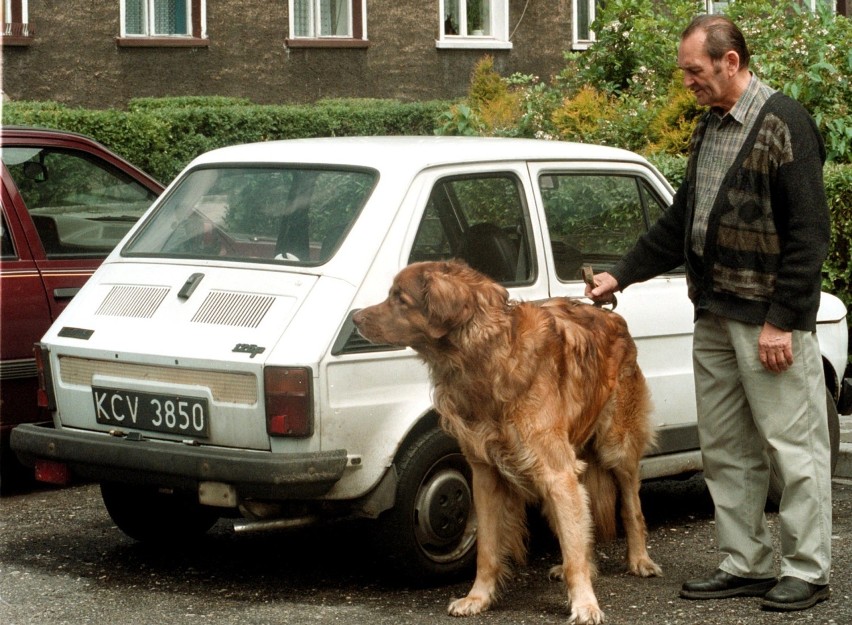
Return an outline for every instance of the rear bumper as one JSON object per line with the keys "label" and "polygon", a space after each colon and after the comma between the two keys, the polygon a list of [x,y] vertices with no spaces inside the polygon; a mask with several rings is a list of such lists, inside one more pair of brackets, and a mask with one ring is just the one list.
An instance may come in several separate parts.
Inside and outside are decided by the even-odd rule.
{"label": "rear bumper", "polygon": [[240,496],[279,500],[314,498],[326,494],[342,476],[347,463],[347,450],[334,450],[326,452],[287,454],[196,446],[146,439],[130,440],[106,434],[54,428],[50,423],[20,425],[12,431],[11,446],[23,464],[33,466],[38,459],[62,462],[68,465],[74,476],[84,479],[148,485],[181,489],[197,489],[199,483],[209,481],[225,483],[235,487]]}

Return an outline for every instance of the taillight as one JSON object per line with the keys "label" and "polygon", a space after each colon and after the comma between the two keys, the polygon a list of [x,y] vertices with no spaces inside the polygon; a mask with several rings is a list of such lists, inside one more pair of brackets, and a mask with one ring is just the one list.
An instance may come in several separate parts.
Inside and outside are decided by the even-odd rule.
{"label": "taillight", "polygon": [[37,481],[64,486],[70,484],[71,479],[69,467],[63,463],[49,460],[37,459],[35,465],[35,478]]}
{"label": "taillight", "polygon": [[37,403],[38,407],[44,409],[53,411],[55,408],[55,400],[52,383],[52,378],[49,363],[49,351],[45,345],[37,343],[34,346],[34,357],[36,365],[38,378]]}
{"label": "taillight", "polygon": [[264,379],[267,429],[269,436],[307,437],[313,434],[313,410],[311,369],[305,368],[282,367],[269,366],[264,369]]}

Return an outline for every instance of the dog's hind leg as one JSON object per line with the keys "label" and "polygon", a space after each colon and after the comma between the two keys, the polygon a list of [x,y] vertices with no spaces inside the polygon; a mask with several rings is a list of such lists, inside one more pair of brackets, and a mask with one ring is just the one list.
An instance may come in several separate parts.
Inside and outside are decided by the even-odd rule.
{"label": "dog's hind leg", "polygon": [[477,569],[474,584],[466,597],[452,601],[447,609],[451,616],[471,616],[486,610],[492,605],[509,571],[509,560],[523,560],[525,556],[527,532],[524,501],[501,476],[495,468],[479,463],[471,463],[474,503],[477,519]]}
{"label": "dog's hind leg", "polygon": [[639,494],[638,466],[629,468],[617,467],[613,469],[619,488],[621,496],[621,516],[627,539],[627,553],[628,569],[630,573],[642,577],[662,576],[662,569],[652,560],[647,551],[646,542],[646,527]]}
{"label": "dog's hind leg", "polygon": [[627,540],[627,560],[629,572],[640,577],[662,576],[662,570],[648,555],[646,543],[646,526],[639,495],[640,485],[639,472],[641,455],[655,440],[648,421],[650,399],[644,377],[638,367],[625,367],[620,378],[612,427],[602,441],[598,452],[610,468],[618,485],[621,503],[621,517]]}

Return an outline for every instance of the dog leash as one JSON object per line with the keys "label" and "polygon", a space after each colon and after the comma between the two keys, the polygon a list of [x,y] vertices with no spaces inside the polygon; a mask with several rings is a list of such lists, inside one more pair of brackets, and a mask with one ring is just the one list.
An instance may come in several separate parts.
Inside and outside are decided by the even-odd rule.
{"label": "dog leash", "polygon": [[[586,284],[592,288],[595,288],[594,279],[594,272],[591,265],[583,265],[582,267],[583,279]],[[613,311],[617,306],[617,299],[615,294],[611,294],[608,300],[593,301],[594,306],[599,307],[606,305],[611,305]]]}

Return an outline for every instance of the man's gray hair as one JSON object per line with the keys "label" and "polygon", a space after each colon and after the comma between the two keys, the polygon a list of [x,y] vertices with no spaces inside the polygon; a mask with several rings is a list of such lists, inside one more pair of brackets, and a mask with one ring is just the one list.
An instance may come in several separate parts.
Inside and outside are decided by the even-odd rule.
{"label": "man's gray hair", "polygon": [[728,51],[734,51],[739,55],[741,69],[749,67],[750,53],[743,34],[733,21],[723,15],[703,14],[695,17],[683,32],[680,38],[683,40],[697,31],[702,31],[706,33],[705,50],[714,62],[719,62]]}

